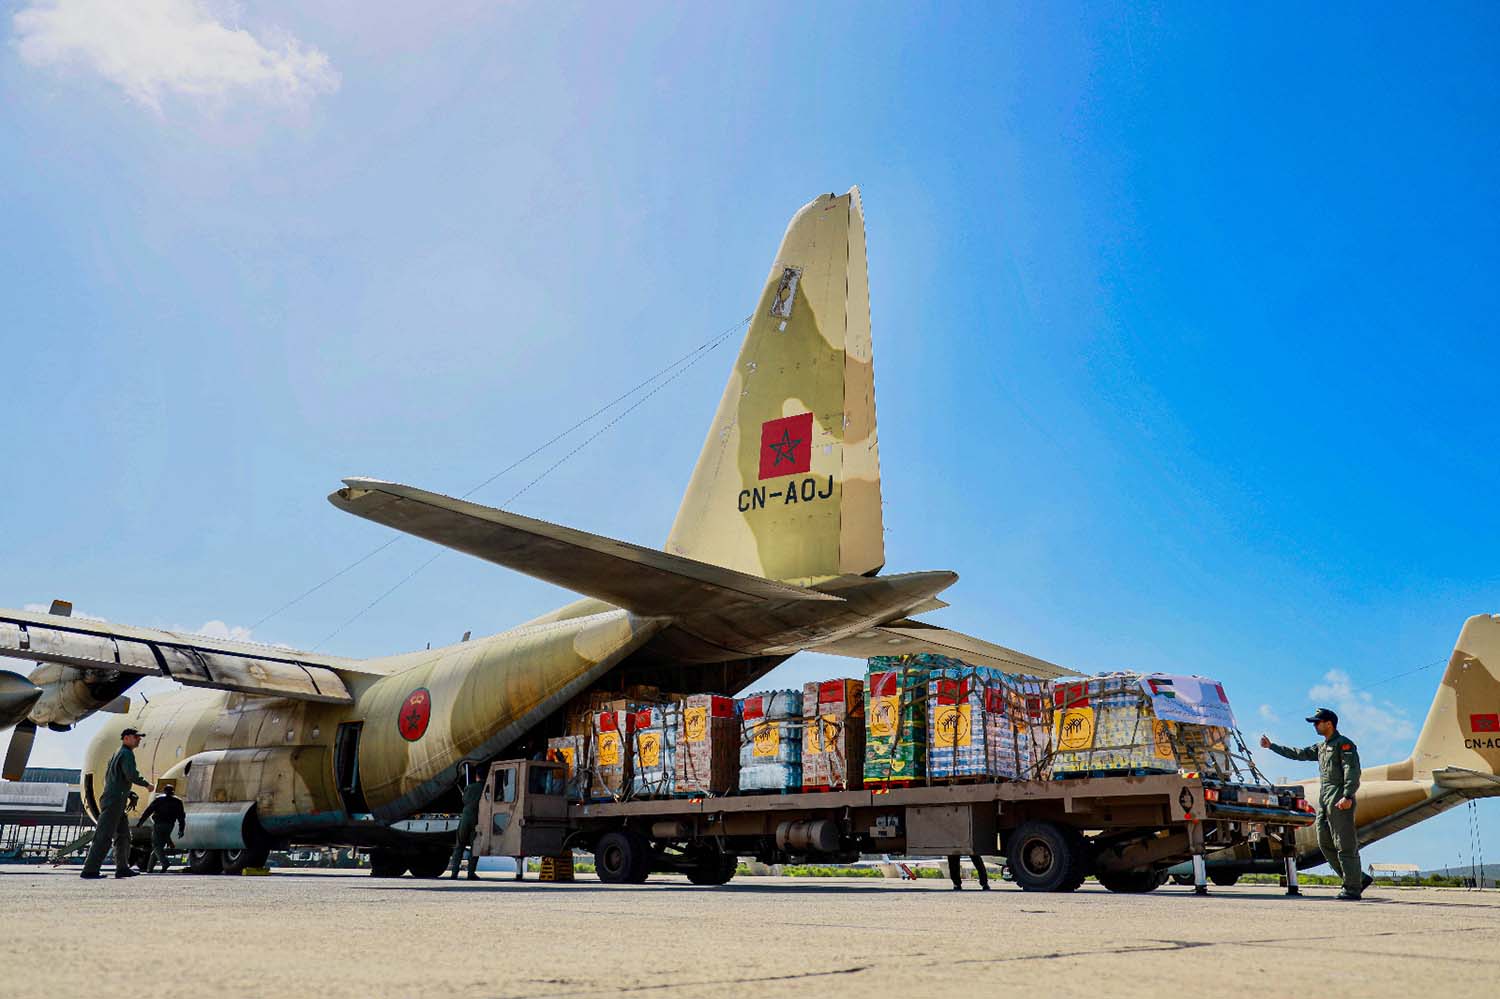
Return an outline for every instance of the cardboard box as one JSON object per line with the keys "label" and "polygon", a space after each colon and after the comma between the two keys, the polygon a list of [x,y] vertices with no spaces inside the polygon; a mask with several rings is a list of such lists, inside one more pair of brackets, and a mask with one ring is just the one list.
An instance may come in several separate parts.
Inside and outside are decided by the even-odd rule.
{"label": "cardboard box", "polygon": [[849,789],[862,787],[865,740],[863,683],[855,678],[805,683],[803,690],[804,719],[802,757],[802,787],[807,788]]}
{"label": "cardboard box", "polygon": [[593,734],[589,757],[591,768],[588,795],[591,800],[624,800],[631,788],[631,740],[635,718],[634,710],[603,710],[594,715]]}
{"label": "cardboard box", "polygon": [[741,723],[734,698],[713,694],[688,695],[682,702],[676,745],[674,784],[676,794],[690,796],[714,796],[726,794],[738,788]]}

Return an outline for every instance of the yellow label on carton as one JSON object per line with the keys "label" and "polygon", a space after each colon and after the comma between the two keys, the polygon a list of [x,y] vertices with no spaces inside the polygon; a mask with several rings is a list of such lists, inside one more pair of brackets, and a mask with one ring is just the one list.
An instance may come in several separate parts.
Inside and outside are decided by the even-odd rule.
{"label": "yellow label on carton", "polygon": [[1175,760],[1175,752],[1173,746],[1173,724],[1169,721],[1154,719],[1153,724],[1153,735],[1154,753],[1157,758],[1165,760]]}
{"label": "yellow label on carton", "polygon": [[899,711],[899,695],[886,695],[872,698],[868,729],[871,735],[884,738],[895,736]]}
{"label": "yellow label on carton", "polygon": [[937,747],[948,748],[967,747],[971,745],[971,705],[967,704],[959,705],[937,705],[934,712],[935,729],[932,744]]}
{"label": "yellow label on carton", "polygon": [[804,728],[804,753],[819,753],[836,749],[841,723],[836,715],[823,715],[814,720],[808,720]]}
{"label": "yellow label on carton", "polygon": [[684,735],[687,742],[692,743],[701,742],[706,738],[708,710],[706,706],[695,706],[684,709]]}
{"label": "yellow label on carton", "polygon": [[1056,727],[1054,736],[1060,749],[1071,751],[1086,750],[1092,748],[1095,728],[1095,716],[1093,707],[1072,707],[1057,716]]}
{"label": "yellow label on carton", "polygon": [[571,746],[558,748],[557,752],[561,757],[566,766],[566,776],[571,777],[576,770],[576,752],[575,748]]}
{"label": "yellow label on carton", "polygon": [[661,733],[654,731],[644,731],[637,734],[637,745],[640,763],[643,768],[654,768],[659,766],[661,757]]}
{"label": "yellow label on carton", "polygon": [[601,766],[618,766],[621,762],[621,745],[619,732],[614,731],[599,732],[598,739],[598,758]]}
{"label": "yellow label on carton", "polygon": [[752,756],[757,757],[774,757],[778,755],[780,748],[780,725],[774,721],[762,721],[756,725],[753,736],[753,743]]}

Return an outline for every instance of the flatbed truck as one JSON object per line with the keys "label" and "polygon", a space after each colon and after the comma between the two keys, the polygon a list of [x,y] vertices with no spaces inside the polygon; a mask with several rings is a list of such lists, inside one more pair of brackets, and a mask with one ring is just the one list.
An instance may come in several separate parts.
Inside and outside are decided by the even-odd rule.
{"label": "flatbed truck", "polygon": [[1208,893],[1204,854],[1260,837],[1268,838],[1274,855],[1284,859],[1288,893],[1296,894],[1295,830],[1314,821],[1300,788],[1232,782],[1188,774],[1109,775],[1060,780],[1004,780],[905,787],[609,801],[569,800],[565,763],[516,759],[493,763],[487,778],[474,845],[476,854],[496,856],[557,856],[577,849],[594,854],[597,877],[608,883],[643,883],[654,871],[684,874],[695,885],[722,885],[732,879],[742,855],[768,863],[851,863],[868,854],[1004,856],[1015,884],[1027,891],[1072,892],[1091,874],[1113,892],[1148,892],[1166,882],[1168,868],[1191,860],[1196,891]]}

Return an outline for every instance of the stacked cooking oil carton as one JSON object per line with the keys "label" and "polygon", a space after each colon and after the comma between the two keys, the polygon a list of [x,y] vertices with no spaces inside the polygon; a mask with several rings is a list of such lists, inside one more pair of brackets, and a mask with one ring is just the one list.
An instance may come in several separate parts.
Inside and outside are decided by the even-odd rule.
{"label": "stacked cooking oil carton", "polygon": [[588,691],[574,698],[564,711],[564,736],[548,739],[548,756],[566,762],[569,768],[568,791],[570,797],[587,800],[623,800],[631,795],[634,757],[637,751],[634,735],[638,711],[667,700],[656,686],[631,684],[620,691]]}
{"label": "stacked cooking oil carton", "polygon": [[801,765],[802,731],[802,692],[797,690],[774,690],[750,695],[740,701],[742,729],[740,746],[738,787],[742,791],[754,791],[799,789],[802,783]]}
{"label": "stacked cooking oil carton", "polygon": [[866,738],[863,773],[865,786],[900,786],[922,780],[926,775],[928,677],[932,669],[963,664],[943,656],[919,654],[899,657],[873,657],[869,659],[864,691]]}
{"label": "stacked cooking oil carton", "polygon": [[1045,751],[1046,715],[1040,681],[1010,676],[996,669],[964,665],[935,667],[928,681],[928,773],[933,779],[973,777],[1016,779],[1034,779],[1041,754]]}
{"label": "stacked cooking oil carton", "polygon": [[681,702],[680,724],[675,747],[674,789],[679,796],[720,796],[731,792],[738,787],[741,727],[734,698],[713,694],[692,694]]}
{"label": "stacked cooking oil carton", "polygon": [[630,785],[632,797],[672,797],[675,792],[676,758],[682,721],[682,704],[676,700],[644,707],[636,711],[633,720]]}
{"label": "stacked cooking oil carton", "polygon": [[1051,703],[1045,680],[1005,675],[1000,682],[987,687],[985,694],[987,710],[985,720],[992,776],[1023,780],[1039,779],[1050,759],[1052,722]]}
{"label": "stacked cooking oil carton", "polygon": [[592,750],[590,756],[590,779],[587,796],[591,801],[624,800],[631,790],[632,756],[631,750],[637,714],[645,705],[625,699],[618,699],[606,703],[603,709],[594,713],[592,721]]}
{"label": "stacked cooking oil carton", "polygon": [[1235,762],[1226,744],[1235,722],[1221,683],[1196,677],[1120,672],[1079,680],[1058,680],[1051,683],[1054,718],[1051,775],[1057,779],[1113,772],[1172,773],[1185,770],[1225,777],[1234,777]]}
{"label": "stacked cooking oil carton", "polygon": [[989,669],[963,666],[934,668],[929,677],[927,691],[928,772],[933,779],[969,776],[990,776],[992,761],[988,742],[996,727],[988,724],[990,703],[985,694],[998,680]]}
{"label": "stacked cooking oil carton", "polygon": [[802,694],[804,718],[802,754],[801,783],[804,790],[841,790],[862,787],[865,738],[863,684],[854,678],[805,683]]}

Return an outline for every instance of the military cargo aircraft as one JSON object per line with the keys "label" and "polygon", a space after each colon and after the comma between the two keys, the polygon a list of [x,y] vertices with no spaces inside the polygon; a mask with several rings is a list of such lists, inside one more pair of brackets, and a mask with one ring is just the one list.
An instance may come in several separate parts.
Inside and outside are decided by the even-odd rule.
{"label": "military cargo aircraft", "polygon": [[[936,651],[1038,677],[1069,672],[1043,660],[915,620],[958,578],[947,570],[885,575],[864,223],[858,188],[812,200],[792,218],[767,277],[664,549],[651,549],[391,482],[352,477],[328,499],[341,510],[573,590],[583,599],[505,632],[446,647],[367,661],[73,618],[61,603],[50,614],[0,610],[0,655],[41,663],[28,677],[0,672],[0,721],[14,728],[3,771],[18,776],[40,728],[62,732],[97,710],[122,712],[91,741],[82,774],[85,807],[95,814],[103,767],[127,725],[147,732],[138,762],[149,780],[172,783],[187,805],[190,868],[205,873],[259,865],[273,844],[344,844],[370,848],[376,874],[434,876],[443,870],[448,845],[412,816],[455,809],[455,778],[463,761],[530,755],[560,730],[566,705],[586,691],[646,683],[677,692],[737,692],[801,649],[850,656]],[[124,695],[143,676],[171,678],[184,689],[131,707]]]}
{"label": "military cargo aircraft", "polygon": [[[1476,615],[1465,622],[1411,754],[1401,762],[1363,768],[1357,797],[1356,822],[1360,846],[1366,846],[1473,799],[1500,795],[1500,658],[1500,615]],[[1222,886],[1232,885],[1244,872],[1281,872],[1283,861],[1272,857],[1268,842],[1261,840],[1209,855],[1207,862],[1210,880]],[[1301,870],[1324,864],[1314,825],[1297,830],[1297,865]],[[1299,782],[1308,801],[1317,801],[1319,780]],[[1181,880],[1191,873],[1181,867],[1172,873]]]}

